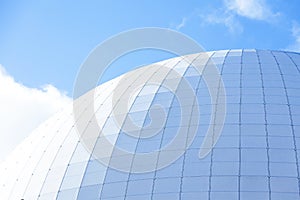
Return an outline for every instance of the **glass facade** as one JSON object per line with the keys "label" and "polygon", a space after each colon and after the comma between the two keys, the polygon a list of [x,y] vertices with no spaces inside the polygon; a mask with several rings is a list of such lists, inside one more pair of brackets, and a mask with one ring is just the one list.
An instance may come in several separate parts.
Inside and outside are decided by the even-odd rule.
{"label": "glass facade", "polygon": [[[142,76],[145,71],[155,74],[160,73],[159,69],[155,71],[148,66],[137,69],[139,74],[132,82],[132,86],[140,78],[146,83],[135,91],[129,102],[129,109],[121,127],[117,124],[112,113],[112,94],[122,76],[96,87],[94,102],[95,115],[103,134],[90,137],[95,150],[101,148],[100,141],[104,136],[115,146],[133,153],[159,152],[155,163],[144,161],[144,165],[156,167],[166,159],[160,151],[163,147],[171,142],[180,126],[198,131],[192,143],[177,160],[164,168],[142,173],[134,173],[137,163],[135,159],[120,155],[112,151],[109,158],[111,162],[122,159],[124,166],[128,165],[130,172],[124,172],[106,166],[100,162],[85,148],[76,131],[72,106],[57,114],[38,127],[12,154],[0,167],[0,199],[50,200],[54,199],[63,200],[94,200],[98,199],[107,200],[167,200],[218,199],[245,200],[249,199],[294,200],[300,198],[300,171],[299,167],[300,151],[300,54],[290,52],[244,49],[246,50],[226,50],[207,53],[219,70],[226,89],[226,114],[225,123],[220,138],[210,153],[203,158],[199,159],[199,150],[210,123],[212,108],[210,96],[207,86],[201,75],[193,66],[184,61],[184,56],[160,62],[159,64],[174,70],[181,75],[181,79],[170,76],[166,73],[163,81],[173,81],[175,85],[183,79],[187,81],[196,94],[199,106],[199,121],[190,121],[185,124],[180,122],[184,117],[181,112],[183,106],[172,92],[160,85],[147,84],[148,78]],[[128,136],[123,130],[127,120],[131,120],[140,128],[140,136],[150,130],[145,128],[154,120],[150,115],[149,108],[158,105],[164,109],[163,128],[157,130],[155,135],[148,138]],[[84,94],[78,100],[84,116],[85,108],[90,103]],[[194,54],[194,63],[206,65],[207,61],[200,54]],[[86,129],[92,128],[93,123],[86,123]],[[189,98],[181,102],[191,102]],[[151,127],[155,130],[160,127]],[[174,152],[182,149],[173,149]]]}

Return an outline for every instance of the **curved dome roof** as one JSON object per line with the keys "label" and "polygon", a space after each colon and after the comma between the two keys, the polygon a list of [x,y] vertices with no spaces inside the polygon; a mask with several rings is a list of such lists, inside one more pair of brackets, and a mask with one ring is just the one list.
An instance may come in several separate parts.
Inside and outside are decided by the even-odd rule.
{"label": "curved dome roof", "polygon": [[[72,106],[55,115],[40,126],[24,141],[0,167],[0,199],[38,199],[42,200],[59,199],[80,199],[84,200],[107,199],[121,200],[158,199],[186,200],[197,199],[299,199],[300,121],[300,54],[291,52],[259,50],[225,50],[178,57],[140,68],[100,85],[94,90],[82,96],[75,101],[80,116],[74,116]],[[213,88],[220,89],[221,84],[211,86],[196,69],[197,65],[208,70],[211,66],[204,55],[208,55],[220,72],[226,92],[226,104],[219,108],[226,108],[225,123],[220,125],[210,118],[216,111],[211,100]],[[92,135],[77,134],[77,123],[80,118],[89,119],[93,117],[85,110],[93,102],[97,124],[92,120],[83,121],[86,133],[90,130],[100,130]],[[216,145],[204,155],[198,155],[204,142],[207,138],[207,132],[213,124],[213,135],[220,129],[221,137],[212,137],[211,142]],[[120,107],[118,114],[114,113],[115,104],[125,99],[126,105]],[[165,154],[164,147],[174,143],[178,141]],[[151,152],[157,152],[150,160],[146,154]],[[221,99],[225,94],[216,93],[216,100]],[[104,137],[113,146],[105,146]],[[146,155],[144,160],[138,160],[138,155]],[[174,140],[181,129],[184,134]],[[155,84],[151,82],[151,77],[157,77]],[[117,148],[124,149],[123,153],[117,152]],[[182,89],[183,80],[188,84]],[[95,94],[91,103],[90,94]],[[185,60],[192,60],[192,66]],[[176,72],[176,76],[172,75],[171,70]],[[192,98],[188,89],[193,91]],[[125,79],[126,85],[120,84]],[[193,108],[186,112],[185,108]],[[182,147],[182,140],[186,145]]]}

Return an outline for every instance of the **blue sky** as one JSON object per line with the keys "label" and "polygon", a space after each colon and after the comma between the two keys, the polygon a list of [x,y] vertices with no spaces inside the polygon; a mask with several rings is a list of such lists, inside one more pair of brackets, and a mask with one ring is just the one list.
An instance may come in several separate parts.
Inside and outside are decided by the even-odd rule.
{"label": "blue sky", "polygon": [[[74,79],[81,64],[94,47],[109,37],[123,31],[130,29],[151,26],[169,28],[179,31],[193,38],[207,50],[229,49],[237,48],[281,49],[300,50],[300,27],[299,0],[208,0],[176,1],[172,0],[158,1],[139,1],[135,0],[124,3],[124,1],[64,1],[48,0],[36,2],[30,1],[0,1],[0,62],[11,76],[28,87],[39,87],[45,84],[51,84],[64,91],[71,97]],[[125,59],[127,66],[121,63],[112,75],[127,71],[130,67],[155,61],[165,58],[167,55],[156,53],[155,55],[136,61]]]}
{"label": "blue sky", "polygon": [[[91,50],[111,36],[130,29],[146,27],[161,27],[176,30],[189,36],[198,42],[206,50],[249,48],[300,51],[300,25],[299,0],[199,0],[181,1],[177,0],[149,1],[140,1],[136,0],[126,1],[72,1],[68,0],[60,1],[55,0],[31,1],[1,0],[0,6],[0,121],[5,121],[0,126],[0,161],[39,124],[63,107],[70,103],[75,79],[80,66],[88,55]],[[160,51],[140,51],[122,57],[115,62],[104,76],[103,81],[107,80],[140,65],[147,64],[174,56]]]}

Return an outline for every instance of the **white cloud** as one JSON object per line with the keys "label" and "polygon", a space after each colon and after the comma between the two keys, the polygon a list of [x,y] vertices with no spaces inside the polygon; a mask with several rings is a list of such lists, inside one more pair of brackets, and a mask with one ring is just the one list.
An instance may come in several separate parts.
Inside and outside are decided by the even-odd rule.
{"label": "white cloud", "polygon": [[186,24],[187,18],[185,17],[183,18],[182,19],[181,23],[176,26],[176,30],[179,30],[183,28]]}
{"label": "white cloud", "polygon": [[252,19],[259,20],[269,21],[273,19],[280,14],[278,13],[273,13],[267,4],[265,0],[224,0],[224,4],[225,4],[227,10],[235,13],[238,15]]}
{"label": "white cloud", "polygon": [[224,12],[220,10],[216,11],[207,15],[201,15],[202,21],[209,24],[221,24],[228,28],[229,32],[232,33],[241,33],[243,32],[243,28],[239,21],[235,19],[234,15],[233,15],[230,13]]}
{"label": "white cloud", "polygon": [[243,27],[240,22],[238,17],[240,16],[254,20],[258,20],[265,21],[271,23],[281,14],[277,13],[274,13],[267,4],[265,0],[223,0],[223,7],[215,10],[208,14],[200,16],[205,23],[212,24],[221,24],[228,28],[231,33],[243,33]]}
{"label": "white cloud", "polygon": [[300,52],[300,27],[299,23],[295,22],[294,21],[291,29],[292,36],[293,36],[295,41],[294,42],[293,44],[288,46],[286,50],[295,51]]}
{"label": "white cloud", "polygon": [[0,65],[0,141],[0,161],[4,159],[7,155],[11,151],[42,122],[56,112],[64,107],[71,102],[71,99],[52,85],[46,85],[41,88],[29,88],[15,81],[13,77],[6,73],[5,69]]}

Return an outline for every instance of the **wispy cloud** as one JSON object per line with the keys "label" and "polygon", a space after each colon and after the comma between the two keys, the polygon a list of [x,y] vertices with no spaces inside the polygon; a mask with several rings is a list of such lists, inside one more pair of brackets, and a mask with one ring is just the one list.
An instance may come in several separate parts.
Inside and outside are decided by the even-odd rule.
{"label": "wispy cloud", "polygon": [[200,15],[201,18],[203,23],[206,24],[219,24],[224,25],[228,29],[230,33],[235,34],[237,33],[238,34],[243,32],[243,28],[239,21],[237,20],[236,19],[231,13],[225,12],[222,10],[217,10],[214,12],[210,13],[206,15]]}
{"label": "wispy cloud", "polygon": [[181,29],[186,25],[187,17],[183,17],[181,23],[177,25],[176,25],[175,29],[176,27],[176,30],[180,30]]}
{"label": "wispy cloud", "polygon": [[281,14],[277,13],[274,13],[271,9],[267,4],[265,0],[224,0],[224,4],[227,11],[230,11],[237,15],[245,17],[251,19],[267,21],[271,21],[275,19],[275,18]]}
{"label": "wispy cloud", "polygon": [[287,50],[300,52],[300,24],[298,22],[294,21],[292,25],[291,32],[294,39],[294,43],[288,46],[286,49]]}
{"label": "wispy cloud", "polygon": [[258,20],[265,21],[270,23],[274,21],[281,13],[274,13],[271,9],[267,4],[265,0],[223,0],[223,6],[207,14],[201,16],[202,21],[209,24],[221,24],[228,28],[231,33],[243,33],[243,27],[240,22],[239,17],[243,17],[254,20]]}
{"label": "wispy cloud", "polygon": [[29,88],[20,83],[16,82],[13,77],[6,72],[3,66],[0,65],[0,141],[0,161],[4,159],[11,150],[27,136],[42,122],[60,109],[64,107],[71,102],[71,99],[52,85],[46,85],[41,88]]}

